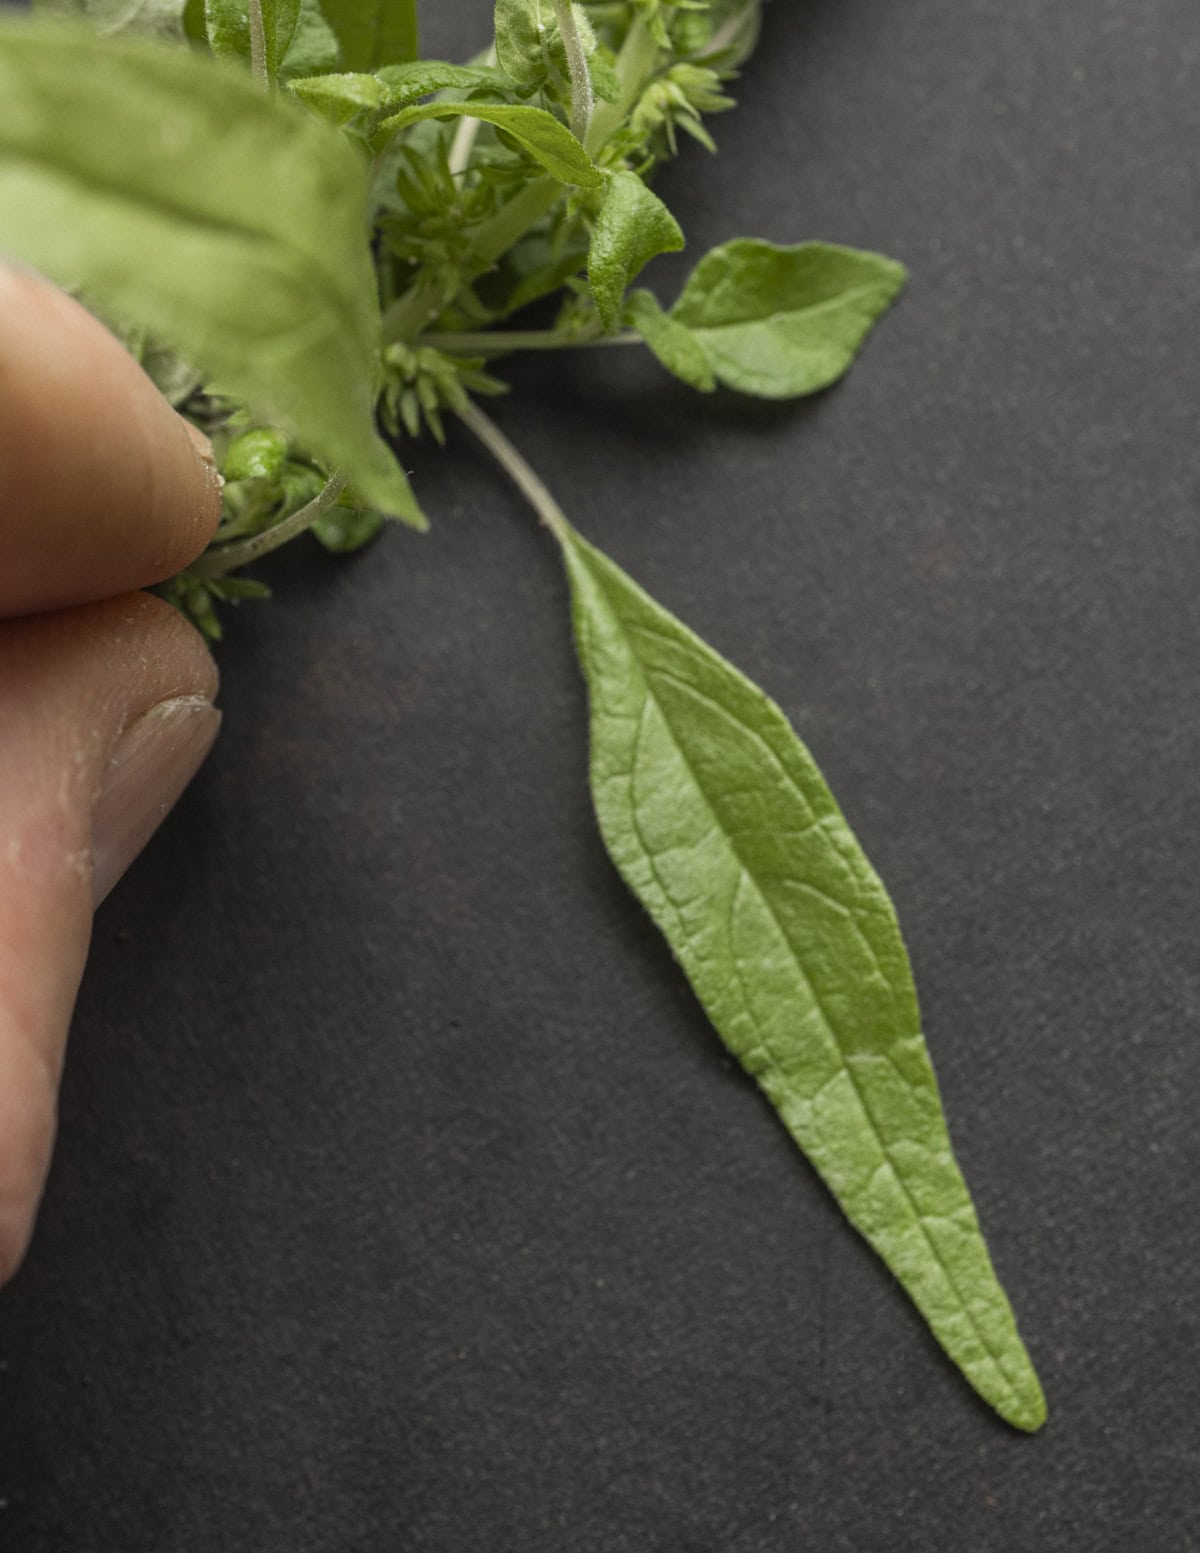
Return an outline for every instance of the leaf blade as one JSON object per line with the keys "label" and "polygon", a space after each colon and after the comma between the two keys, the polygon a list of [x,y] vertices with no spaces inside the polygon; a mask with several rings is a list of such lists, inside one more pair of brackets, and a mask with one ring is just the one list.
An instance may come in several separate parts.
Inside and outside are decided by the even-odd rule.
{"label": "leaf blade", "polygon": [[982,1397],[1015,1427],[1033,1431],[1045,1420],[1045,1400],[991,1263],[966,1186],[953,1157],[925,1044],[908,960],[890,902],[810,757],[774,703],[651,599],[596,549],[568,530],[562,538],[579,652],[591,698],[593,798],[605,843],[618,869],[663,932],[723,1040],[757,1081],[854,1224],[903,1284],[943,1348]]}
{"label": "leaf blade", "polygon": [[740,238],[719,246],[700,259],[669,315],[689,328],[706,353],[717,379],[736,390],[765,398],[789,398],[816,392],[836,381],[849,367],[875,321],[895,300],[907,279],[904,267],[880,255],[824,243],[805,243],[784,248],[758,239]]}
{"label": "leaf blade", "polygon": [[631,171],[619,171],[608,176],[591,235],[588,256],[588,283],[604,326],[610,332],[618,328],[626,287],[653,257],[684,248],[683,231],[665,204],[649,189],[638,174]]}

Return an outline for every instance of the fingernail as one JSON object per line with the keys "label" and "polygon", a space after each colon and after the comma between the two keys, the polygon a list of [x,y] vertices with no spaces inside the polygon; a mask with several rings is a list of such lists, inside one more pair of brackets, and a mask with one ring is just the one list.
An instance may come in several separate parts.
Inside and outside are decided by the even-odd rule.
{"label": "fingernail", "polygon": [[183,415],[178,415],[202,463],[211,482],[219,488],[224,486],[224,479],[217,470],[214,446],[210,438]]}
{"label": "fingernail", "polygon": [[92,830],[93,903],[99,905],[131,864],[191,780],[214,741],[222,715],[206,698],[197,695],[177,697],[157,703],[124,730],[116,743],[102,777],[93,809]]}

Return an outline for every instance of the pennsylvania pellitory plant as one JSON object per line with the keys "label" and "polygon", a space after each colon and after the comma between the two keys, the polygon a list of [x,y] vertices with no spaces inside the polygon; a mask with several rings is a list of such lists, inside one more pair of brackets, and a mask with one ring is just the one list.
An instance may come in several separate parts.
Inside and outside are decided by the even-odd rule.
{"label": "pennsylvania pellitory plant", "polygon": [[[218,601],[264,594],[240,569],[305,530],[335,551],[360,547],[391,517],[421,529],[426,520],[375,416],[395,442],[459,416],[519,484],[559,544],[569,580],[577,647],[591,698],[591,781],[600,828],[616,866],[663,932],[722,1039],[755,1078],[854,1224],[891,1268],[970,1383],[1012,1425],[1034,1431],[1046,1417],[1041,1389],[995,1275],[946,1131],[908,962],[890,901],[811,759],[778,708],[579,534],[477,400],[504,390],[491,363],[516,351],[645,344],[667,371],[703,393],[719,385],[773,399],[813,393],[837,380],[904,282],[902,267],[880,256],[815,242],[784,248],[755,238],[731,241],[702,257],[671,307],[631,284],[652,257],[684,246],[679,224],[650,186],[656,166],[685,135],[712,148],[704,117],[732,106],[725,88],[758,39],[761,0],[496,0],[494,46],[467,65],[420,58],[415,0],[60,0],[0,28],[0,252],[36,265],[101,311],[176,405],[215,439],[226,482],[224,519],[212,548],[164,591],[210,635],[219,636]],[[525,327],[523,310],[558,296],[554,322]]]}

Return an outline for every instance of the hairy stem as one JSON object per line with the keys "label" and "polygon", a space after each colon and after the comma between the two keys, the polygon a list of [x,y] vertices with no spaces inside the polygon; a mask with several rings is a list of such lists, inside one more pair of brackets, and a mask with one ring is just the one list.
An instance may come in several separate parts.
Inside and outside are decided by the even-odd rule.
{"label": "hairy stem", "polygon": [[248,14],[251,52],[251,67],[253,75],[265,86],[270,85],[266,46],[265,27],[261,0],[249,0]]}
{"label": "hairy stem", "polygon": [[205,553],[187,569],[193,576],[220,577],[247,565],[283,545],[307,530],[333,506],[348,482],[346,475],[336,473],[318,495],[306,505],[266,530],[241,541],[218,547]]}
{"label": "hairy stem", "polygon": [[554,7],[566,55],[571,85],[571,131],[581,143],[585,142],[594,104],[594,93],[586,55],[570,0],[554,0]]}
{"label": "hairy stem", "polygon": [[617,103],[599,103],[592,116],[584,147],[594,157],[630,113],[653,75],[658,61],[658,47],[639,15],[632,22],[619,51],[615,68],[622,95]]}
{"label": "hairy stem", "polygon": [[523,456],[485,413],[473,401],[455,412],[505,471],[529,502],[541,520],[560,542],[564,541],[569,530],[569,524],[563,511],[540,478]]}

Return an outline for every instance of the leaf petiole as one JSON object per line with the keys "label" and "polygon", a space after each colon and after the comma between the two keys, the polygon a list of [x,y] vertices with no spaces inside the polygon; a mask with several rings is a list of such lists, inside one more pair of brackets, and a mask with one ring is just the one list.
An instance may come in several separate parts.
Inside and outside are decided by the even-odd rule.
{"label": "leaf petiole", "polygon": [[562,544],[567,542],[570,526],[565,514],[535,470],[492,420],[471,400],[466,405],[458,408],[456,414],[503,469],[531,505],[541,521]]}
{"label": "leaf petiole", "polygon": [[218,547],[205,553],[188,568],[192,575],[212,578],[224,576],[247,565],[287,543],[312,527],[335,503],[348,483],[348,477],[340,472],[334,474],[314,499],[270,528],[241,541]]}
{"label": "leaf petiole", "polygon": [[571,130],[581,142],[585,143],[594,104],[594,93],[586,54],[570,0],[554,0],[554,8],[565,51],[571,84]]}

